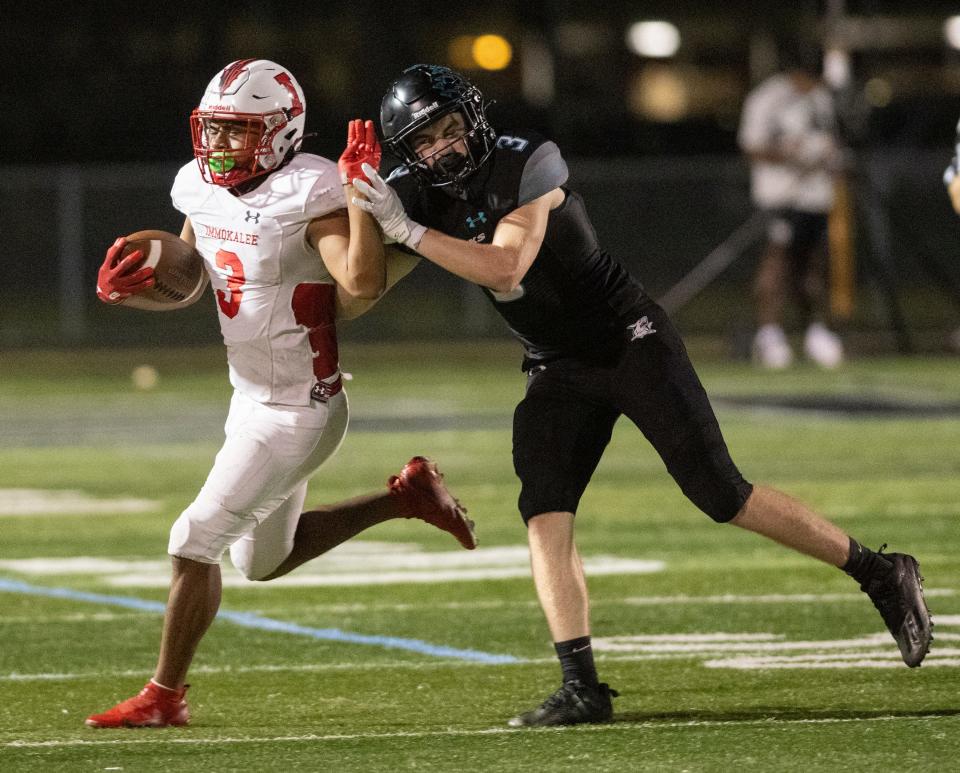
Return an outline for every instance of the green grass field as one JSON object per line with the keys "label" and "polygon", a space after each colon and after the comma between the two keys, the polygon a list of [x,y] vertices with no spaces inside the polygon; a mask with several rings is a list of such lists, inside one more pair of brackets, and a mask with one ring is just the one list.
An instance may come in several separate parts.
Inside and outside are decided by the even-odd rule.
{"label": "green grass field", "polygon": [[[694,354],[736,461],[750,480],[771,483],[808,502],[868,545],[917,554],[937,627],[935,644],[922,669],[907,669],[869,601],[845,575],[737,529],[713,524],[683,498],[639,433],[622,421],[582,503],[577,526],[593,599],[593,627],[601,676],[621,692],[611,725],[530,731],[508,729],[507,718],[536,704],[559,684],[559,671],[529,575],[511,460],[510,417],[524,385],[512,344],[342,347],[354,424],[340,452],[313,480],[308,502],[330,502],[380,487],[412,454],[437,457],[450,487],[476,519],[482,546],[475,554],[460,550],[452,538],[416,520],[384,524],[275,583],[249,584],[226,564],[222,615],[201,645],[191,676],[192,725],[170,730],[98,731],[83,727],[83,718],[137,692],[154,668],[169,569],[165,551],[168,527],[200,486],[219,445],[229,392],[222,349],[2,353],[0,384],[0,771],[191,770],[502,771],[955,770],[960,756],[960,369],[953,359],[870,359],[829,374],[806,368],[771,375]],[[131,370],[145,362],[159,370],[159,383],[147,392],[131,386]],[[815,410],[783,407],[812,397]]]}

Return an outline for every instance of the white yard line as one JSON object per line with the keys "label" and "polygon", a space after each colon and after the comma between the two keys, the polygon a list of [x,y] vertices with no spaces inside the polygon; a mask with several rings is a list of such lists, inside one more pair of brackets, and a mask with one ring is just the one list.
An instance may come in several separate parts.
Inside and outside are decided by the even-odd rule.
{"label": "white yard line", "polygon": [[[846,601],[864,601],[864,595],[861,591],[850,593],[825,593],[817,594],[807,593],[785,594],[724,594],[701,596],[685,595],[634,597],[625,597],[618,602],[638,606],[674,604],[765,604],[788,603],[810,603]],[[924,595],[929,598],[955,596],[957,591],[951,588],[933,588],[924,590]],[[591,604],[605,603],[601,600]],[[611,603],[608,599],[606,603]]]}
{"label": "white yard line", "polygon": [[[450,659],[446,660],[439,660],[406,662],[399,661],[383,662],[304,664],[267,664],[244,666],[196,666],[191,668],[190,674],[242,674],[247,673],[357,671],[367,671],[388,669],[419,670],[442,668],[467,664],[463,662]],[[46,673],[16,673],[0,674],[0,682],[34,682],[53,681],[96,680],[133,677],[148,678],[149,674],[144,668],[136,670]],[[470,665],[491,665],[476,663]]]}
{"label": "white yard line", "polygon": [[[686,595],[615,598],[607,597],[591,601],[592,606],[614,606],[624,604],[637,606],[743,604],[834,602],[864,602],[864,596],[860,592],[845,594],[786,594],[691,596]],[[345,613],[391,611],[403,612],[423,609],[476,610],[493,610],[511,608],[540,608],[536,599],[518,600],[425,601],[421,603],[393,602],[311,604],[311,610],[325,613]],[[0,623],[59,622],[80,622],[93,619],[104,620],[146,616],[151,613],[101,613],[97,615],[71,614],[60,616],[28,617],[1,617]],[[941,615],[934,612],[934,619],[938,628],[937,638],[941,627],[960,626],[960,615]],[[289,609],[301,611],[302,607],[288,607],[281,603],[266,609],[250,610],[257,613],[282,615]],[[954,589],[925,589],[926,598],[952,597],[958,594]],[[255,587],[264,587],[271,584],[261,583]]]}
{"label": "white yard line", "polygon": [[[320,561],[312,562],[294,574],[266,583],[253,583],[234,571],[225,572],[222,581],[223,587],[238,587],[251,590],[266,590],[281,587],[316,587],[481,581],[496,579],[530,578],[529,555],[527,546],[502,546],[466,551],[424,551],[418,543],[395,544],[359,541],[338,546]],[[170,559],[153,560],[76,556],[57,558],[40,557],[0,560],[0,569],[31,576],[94,576],[107,585],[120,588],[168,587],[170,580]],[[597,555],[584,557],[585,570],[592,576],[645,574],[661,572],[666,568],[664,561]]]}
{"label": "white yard line", "polygon": [[19,489],[7,488],[0,488],[0,516],[69,515],[77,515],[111,513],[139,513],[152,512],[160,509],[162,502],[158,500],[135,498],[99,498],[78,490]]}
{"label": "white yard line", "polygon": [[[594,638],[593,642],[598,658],[603,661],[658,661],[695,660],[707,668],[754,669],[903,668],[889,634],[882,632],[838,640],[789,640],[782,634],[763,632],[714,632],[621,635]],[[421,669],[464,665],[463,661],[449,659],[450,653],[437,652],[438,659],[428,663],[395,661],[391,662],[277,665],[273,664],[233,667],[197,667],[194,672],[212,674],[280,671],[309,672],[385,669]],[[862,594],[784,594],[697,596],[670,596],[605,600],[606,605],[641,602],[645,604],[715,603],[831,602],[862,601]],[[937,626],[934,646],[923,665],[935,667],[957,667],[960,663],[960,649],[948,645],[960,641],[960,632],[943,630],[960,626],[960,615],[934,615]],[[496,608],[506,606],[533,607],[533,600],[512,602],[452,602],[436,604],[379,604],[319,605],[316,610],[353,612],[374,609],[408,610],[423,607],[458,609]],[[152,616],[155,611],[118,613],[106,612],[0,618],[0,624],[21,625],[44,623],[98,622]],[[143,671],[14,674],[0,674],[0,682],[35,682],[143,676]],[[515,659],[514,664],[553,663],[553,658]],[[932,589],[927,596],[948,596],[956,593],[951,589]],[[493,556],[502,561],[508,557],[494,549]],[[113,565],[119,572],[127,569],[123,561]],[[379,546],[365,546],[363,551],[378,551]],[[32,569],[47,569],[33,564]],[[256,613],[233,613],[242,616]]]}
{"label": "white yard line", "polygon": [[192,738],[170,737],[166,734],[162,737],[143,737],[137,731],[123,730],[125,737],[37,741],[10,741],[1,745],[7,748],[22,748],[26,749],[107,746],[218,745],[262,744],[273,743],[306,743],[409,738],[466,737],[516,733],[604,733],[643,730],[655,731],[665,729],[760,726],[769,727],[799,725],[822,725],[876,722],[887,722],[957,720],[956,715],[920,714],[913,716],[889,716],[794,718],[765,717],[741,720],[699,720],[660,722],[653,721],[631,722],[622,721],[603,725],[581,725],[570,727],[523,730],[500,727],[471,730],[448,729],[431,731],[404,731],[381,733],[332,734],[323,735],[313,734],[260,737],[214,737]]}
{"label": "white yard line", "polygon": [[[801,660],[789,661],[773,661],[763,658],[743,657],[707,661],[702,664],[708,668],[742,670],[812,670],[835,669],[884,669],[905,668],[899,657],[890,660],[865,658],[857,660],[838,660],[818,662],[810,662]],[[922,668],[951,667],[960,667],[960,658],[950,658],[928,655],[923,662]]]}
{"label": "white yard line", "polygon": [[[639,597],[603,597],[591,601],[592,607],[624,605],[645,606],[743,604],[865,602],[865,595],[860,592],[850,593],[811,594],[763,594],[759,595],[731,594],[703,596],[680,595]],[[479,610],[523,607],[540,608],[536,599],[518,600],[438,601],[426,601],[421,603],[395,602],[313,604],[310,609],[330,613],[349,613],[371,611],[412,611],[422,609]],[[957,595],[957,591],[949,588],[925,589],[925,597],[930,598],[952,597]],[[933,615],[937,625],[960,625],[960,615]],[[271,613],[282,614],[287,610],[282,603],[270,607]]]}
{"label": "white yard line", "polygon": [[[830,651],[842,642],[825,641],[811,642],[783,642],[785,650],[806,648],[811,651],[788,655],[762,654],[710,659],[702,662],[705,667],[743,669],[779,668],[850,668],[903,667],[900,656],[888,634],[878,634],[842,643],[861,646],[848,652]],[[492,664],[449,659],[438,659],[427,661],[391,661],[221,666],[195,666],[190,673],[207,675],[258,673],[317,673],[337,671],[418,670],[469,666],[488,667]],[[658,646],[636,650],[614,651],[605,648],[597,650],[598,663],[691,660],[718,654],[715,647],[694,648]],[[0,674],[0,682],[22,683],[147,677],[143,669],[112,671],[17,673]],[[935,641],[935,647],[924,661],[924,666],[960,666],[960,648],[937,646],[943,639],[960,640],[960,635],[948,635],[940,633]],[[516,659],[513,663],[493,664],[501,667],[506,666],[551,664],[557,661],[552,657]],[[742,651],[741,647],[730,646],[719,651],[734,653]],[[759,634],[756,637],[783,638],[779,636]],[[764,650],[761,646],[747,650]]]}
{"label": "white yard line", "polygon": [[158,614],[151,612],[138,612],[116,613],[100,612],[102,613],[73,613],[58,615],[10,616],[0,616],[0,625],[15,624],[24,624],[31,625],[57,623],[80,623],[103,622],[149,618],[156,618]]}

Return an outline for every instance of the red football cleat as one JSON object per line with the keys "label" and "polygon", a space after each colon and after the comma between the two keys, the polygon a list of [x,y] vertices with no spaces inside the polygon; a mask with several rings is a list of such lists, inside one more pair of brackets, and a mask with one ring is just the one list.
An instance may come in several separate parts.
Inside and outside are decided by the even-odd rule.
{"label": "red football cleat", "polygon": [[118,704],[104,713],[92,715],[86,719],[85,725],[96,728],[114,728],[182,726],[188,724],[190,718],[188,705],[185,700],[186,686],[178,690],[173,690],[159,686],[151,680],[146,685],[139,694]]}
{"label": "red football cleat", "polygon": [[477,544],[473,521],[466,516],[466,509],[452,496],[443,483],[443,477],[434,462],[422,456],[415,456],[405,465],[398,476],[392,476],[388,481],[389,490],[399,504],[402,516],[406,518],[418,518],[452,534],[467,549],[475,549]]}

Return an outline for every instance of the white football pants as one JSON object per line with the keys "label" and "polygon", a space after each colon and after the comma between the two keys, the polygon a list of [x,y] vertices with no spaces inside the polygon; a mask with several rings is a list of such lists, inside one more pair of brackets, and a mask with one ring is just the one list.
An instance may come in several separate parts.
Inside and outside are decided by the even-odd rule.
{"label": "white football pants", "polygon": [[308,407],[261,404],[235,390],[225,426],[226,438],[206,481],[193,503],[184,510],[171,529],[168,554],[205,563],[219,563],[226,549],[230,546],[232,563],[249,579],[259,579],[271,573],[291,552],[295,532],[306,494],[308,479],[324,462],[336,453],[346,433],[349,413],[346,394],[343,390],[326,403],[314,402]]}

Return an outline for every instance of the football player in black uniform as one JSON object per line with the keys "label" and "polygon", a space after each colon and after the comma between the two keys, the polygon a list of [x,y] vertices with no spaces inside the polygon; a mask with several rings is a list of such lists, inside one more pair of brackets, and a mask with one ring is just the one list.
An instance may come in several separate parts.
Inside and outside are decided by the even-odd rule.
{"label": "football player in black uniform", "polygon": [[497,133],[486,120],[483,94],[460,74],[442,66],[418,65],[406,69],[381,101],[381,127],[386,145],[404,162],[385,182],[368,164],[363,168],[372,184],[357,179],[354,184],[370,201],[354,200],[377,218],[386,236],[461,277],[479,285],[523,345],[527,388],[514,416],[513,458],[521,486],[519,509],[528,529],[533,577],[562,668],[562,685],[541,706],[509,720],[513,727],[608,721],[615,692],[599,681],[591,652],[587,588],[574,537],[574,513],[621,413],[627,416],[654,446],[684,493],[714,521],[734,524],[843,569],[853,576],[876,604],[909,666],[918,666],[929,648],[931,625],[916,560],[907,554],[875,554],[797,501],[776,490],[747,482],[731,459],[705,391],[669,318],[621,264],[601,248],[580,196],[567,186],[567,167],[556,144],[529,131]]}

